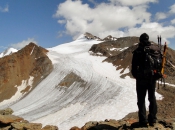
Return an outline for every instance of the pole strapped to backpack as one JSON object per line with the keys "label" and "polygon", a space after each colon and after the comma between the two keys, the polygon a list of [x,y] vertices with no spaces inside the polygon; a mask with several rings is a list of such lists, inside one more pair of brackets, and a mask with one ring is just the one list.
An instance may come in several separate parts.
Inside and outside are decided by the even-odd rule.
{"label": "pole strapped to backpack", "polygon": [[[162,61],[162,67],[161,71],[162,77],[160,79],[162,84],[163,81],[164,84],[164,88],[165,86],[165,81],[166,75],[164,73],[165,65],[166,61],[166,57],[167,45],[165,41],[165,43],[163,52]],[[158,46],[160,47],[160,51],[162,47],[161,44],[161,36],[159,37],[158,35]],[[158,90],[159,88],[159,81],[158,83]]]}

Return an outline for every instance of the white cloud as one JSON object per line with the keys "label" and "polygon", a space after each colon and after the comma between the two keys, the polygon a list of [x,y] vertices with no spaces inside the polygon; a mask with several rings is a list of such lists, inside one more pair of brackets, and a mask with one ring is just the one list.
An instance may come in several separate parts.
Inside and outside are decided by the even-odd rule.
{"label": "white cloud", "polygon": [[154,2],[158,2],[158,0],[108,0],[112,3],[115,4],[119,4],[120,2],[121,5],[132,6],[141,5],[146,4],[151,2],[156,3]]}
{"label": "white cloud", "polygon": [[156,12],[155,18],[156,16],[156,20],[160,20],[165,19],[168,17],[167,13],[158,12],[157,14]]}
{"label": "white cloud", "polygon": [[9,6],[7,4],[4,8],[0,6],[0,12],[8,12],[9,10]]}
{"label": "white cloud", "polygon": [[[168,42],[167,38],[175,38],[175,32],[174,34],[175,27],[161,24],[162,23],[154,22],[151,18],[151,13],[147,9],[149,8],[148,3],[153,2],[158,2],[158,0],[137,0],[133,1],[129,0],[111,0],[107,3],[98,3],[95,7],[91,7],[87,4],[83,4],[82,1],[76,1],[68,0],[58,5],[57,11],[54,16],[57,18],[59,23],[65,24],[66,34],[71,35],[74,39],[78,37],[81,33],[89,32],[101,38],[111,35],[116,37],[131,36],[139,36],[146,31],[150,36],[150,40],[157,42],[157,35],[163,35],[163,40]],[[156,16],[157,20],[164,19],[170,16],[169,12],[173,12],[174,6],[173,5],[167,15],[162,12],[157,13]],[[174,23],[173,19],[170,23]],[[58,34],[61,36],[61,33]],[[94,0],[90,1],[93,2]]]}
{"label": "white cloud", "polygon": [[170,13],[175,14],[175,4],[171,6],[170,7],[170,12],[169,10]]}
{"label": "white cloud", "polygon": [[175,19],[171,20],[171,23],[174,24],[175,24]]}
{"label": "white cloud", "polygon": [[58,20],[58,23],[63,24],[67,23],[66,22],[66,20]]}
{"label": "white cloud", "polygon": [[144,32],[145,32],[149,35],[150,39],[150,41],[152,41],[157,42],[157,35],[162,35],[163,37],[162,41],[163,43],[165,42],[169,43],[168,38],[171,38],[175,37],[175,32],[174,34],[175,27],[173,26],[165,26],[165,27],[158,23],[154,22],[155,23],[143,23],[141,27],[137,28],[131,28],[128,30],[129,31],[125,33],[125,35],[134,36],[141,36],[139,35],[143,33]]}
{"label": "white cloud", "polygon": [[9,45],[11,46],[9,47],[12,47],[18,50],[24,47],[30,43],[31,42],[35,43],[36,44],[37,44],[36,40],[33,38],[29,38],[26,40],[24,40],[21,42]]}
{"label": "white cloud", "polygon": [[98,34],[106,31],[110,31],[113,32],[114,30],[118,31],[118,29],[123,28],[129,27],[133,27],[138,24],[142,24],[142,22],[149,22],[151,14],[146,11],[148,7],[149,6],[143,5],[137,6],[132,8],[132,9],[126,6],[119,6],[109,3],[102,3],[98,5],[94,8],[90,8],[88,4],[84,4],[83,5],[81,1],[70,1],[70,0],[60,4],[56,13],[54,16],[61,19],[58,20],[59,24],[63,17],[64,18],[66,22],[66,27],[67,33],[75,38],[81,34],[85,32],[90,32],[94,34],[95,35],[100,35]]}
{"label": "white cloud", "polygon": [[157,20],[160,20],[165,19],[175,14],[175,4],[169,7],[169,11],[165,12],[157,12],[155,16],[156,21]]}

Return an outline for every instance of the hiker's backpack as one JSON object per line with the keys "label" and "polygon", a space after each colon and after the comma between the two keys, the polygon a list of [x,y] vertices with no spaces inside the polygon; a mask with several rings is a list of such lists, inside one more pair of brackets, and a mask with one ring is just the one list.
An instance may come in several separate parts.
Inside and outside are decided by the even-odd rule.
{"label": "hiker's backpack", "polygon": [[152,44],[149,46],[145,46],[144,49],[145,56],[144,67],[143,66],[144,72],[144,77],[147,78],[151,78],[155,80],[157,80],[161,78],[162,78],[162,72],[161,74],[162,66],[162,58],[163,56],[161,52],[159,47],[156,45]]}

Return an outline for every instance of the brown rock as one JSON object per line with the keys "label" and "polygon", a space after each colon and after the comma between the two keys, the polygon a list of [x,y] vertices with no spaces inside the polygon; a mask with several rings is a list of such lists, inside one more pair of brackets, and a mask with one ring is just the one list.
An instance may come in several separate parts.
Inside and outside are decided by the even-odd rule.
{"label": "brown rock", "polygon": [[20,122],[15,122],[10,124],[12,125],[11,126],[16,129],[18,130],[22,130],[24,127],[26,123]]}
{"label": "brown rock", "polygon": [[88,122],[80,129],[83,130],[88,130],[88,129],[97,125],[98,125],[98,122],[90,122],[92,121]]}
{"label": "brown rock", "polygon": [[15,122],[19,122],[23,120],[23,118],[17,116],[11,115],[0,115],[0,122],[4,124],[7,124]]}
{"label": "brown rock", "polygon": [[27,123],[24,125],[24,129],[31,130],[41,130],[42,126],[42,124],[38,123]]}
{"label": "brown rock", "polygon": [[0,128],[0,130],[10,130],[11,128],[11,126],[6,126],[8,127]]}
{"label": "brown rock", "polygon": [[13,111],[11,108],[7,108],[3,110],[0,110],[0,114],[3,115],[10,115],[14,112]]}
{"label": "brown rock", "polygon": [[59,130],[57,126],[47,125],[46,126],[41,129],[43,130]]}
{"label": "brown rock", "polygon": [[71,130],[81,130],[81,129],[75,126],[70,129]]}

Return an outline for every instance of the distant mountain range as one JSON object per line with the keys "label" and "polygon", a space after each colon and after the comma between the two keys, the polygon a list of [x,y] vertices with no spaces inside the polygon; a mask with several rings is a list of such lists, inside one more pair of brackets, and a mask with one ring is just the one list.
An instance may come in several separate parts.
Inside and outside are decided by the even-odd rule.
{"label": "distant mountain range", "polygon": [[5,56],[10,55],[13,53],[19,51],[16,49],[12,48],[8,48],[8,49],[1,53],[0,54],[0,58]]}

